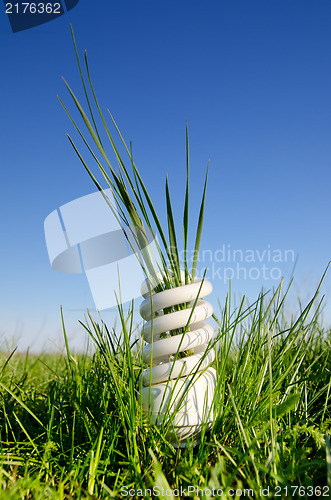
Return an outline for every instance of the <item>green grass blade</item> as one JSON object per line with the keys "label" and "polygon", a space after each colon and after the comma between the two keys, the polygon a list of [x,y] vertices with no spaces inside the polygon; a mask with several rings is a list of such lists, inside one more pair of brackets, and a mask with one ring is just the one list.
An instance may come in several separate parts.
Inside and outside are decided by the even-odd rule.
{"label": "green grass blade", "polygon": [[158,232],[167,255],[170,261],[170,251],[168,245],[162,226],[160,222],[153,204],[149,195],[148,191],[136,166],[133,160],[133,158],[115,121],[109,110],[108,111],[110,116],[123,145],[125,148],[130,159],[134,173],[144,194],[147,204],[157,228]]}
{"label": "green grass blade", "polygon": [[[113,193],[116,200],[117,201],[114,189],[124,205],[128,212],[133,225],[137,226],[141,226],[142,224],[141,220],[133,203],[129,196],[125,185],[121,179],[115,172],[108,159],[106,154],[93,129],[86,115],[78,101],[67,83],[65,83],[82,117],[84,122],[88,129],[94,141],[102,155],[106,161],[112,173],[115,182],[116,188],[114,186],[109,180],[105,173],[104,169],[101,166],[101,170],[108,183],[113,189]],[[75,148],[76,152],[82,161],[82,158],[78,151],[76,147]],[[85,162],[83,162],[85,167],[91,176],[91,172],[87,168]],[[71,141],[72,146],[74,141]]]}
{"label": "green grass blade", "polygon": [[0,374],[0,378],[2,376],[10,360],[16,351],[17,349],[17,347],[15,347],[8,357],[5,362],[1,368]]}
{"label": "green grass blade", "polygon": [[72,24],[70,24],[70,28],[73,42],[79,71],[85,94],[91,116],[98,139],[101,145],[102,145],[102,143],[97,127],[94,117],[87,91],[80,63],[79,55],[78,54],[77,47],[74,35]]}
{"label": "green grass blade", "polygon": [[188,127],[186,121],[186,180],[185,201],[184,205],[183,226],[183,232],[184,254],[184,262],[185,280],[185,284],[189,284],[189,275],[187,257],[188,247],[187,249],[188,241],[188,231],[189,209],[189,150]]}
{"label": "green grass blade", "polygon": [[[121,176],[121,172],[123,172],[141,211],[144,213],[144,207],[142,203],[139,195],[136,191],[135,187],[122,159],[117,148],[103,115],[93,86],[92,81],[90,74],[89,68],[86,51],[85,52],[85,62],[89,83],[97,108],[109,140],[120,166],[120,170],[119,175]],[[122,181],[123,187],[125,184],[124,179],[125,178],[121,177],[121,183]],[[113,169],[112,171],[114,176]],[[127,151],[127,147],[125,146]]]}
{"label": "green grass blade", "polygon": [[[60,102],[67,114],[80,136],[93,158],[96,162],[102,174],[108,185],[111,189],[116,190],[116,188],[114,184],[98,159],[91,148],[83,135],[81,131],[72,117],[64,104],[59,96],[57,96]],[[89,169],[87,170],[93,181],[95,182],[95,178],[92,174],[90,170]],[[77,148],[75,146],[74,148],[76,152],[79,156],[81,160],[81,156],[78,152]],[[67,136],[69,139],[72,145],[74,144],[67,133]],[[86,169],[86,166],[84,162],[83,162],[84,165]]]}
{"label": "green grass blade", "polygon": [[44,425],[31,409],[21,400],[7,387],[1,382],[0,381],[0,385],[3,389],[4,390],[9,393],[16,402],[30,414],[37,423],[43,428],[44,428]]}
{"label": "green grass blade", "polygon": [[89,131],[95,143],[110,169],[112,173],[116,186],[119,192],[126,209],[127,209],[133,224],[138,226],[141,225],[141,221],[136,210],[136,209],[129,196],[126,188],[122,181],[115,172],[105,152],[103,147],[100,142],[83,109],[80,104],[67,82],[63,79],[65,84],[75,103],[87,128]]}
{"label": "green grass blade", "polygon": [[170,249],[171,260],[170,262],[171,268],[173,272],[173,278],[177,286],[181,284],[181,280],[179,259],[174,220],[170,197],[169,187],[168,182],[168,175],[166,178],[166,198],[167,214],[168,226]]}
{"label": "green grass blade", "polygon": [[88,118],[78,100],[68,84],[64,78],[63,79],[63,80],[70,94],[73,99],[78,110],[93,140],[97,146],[100,152],[111,169],[112,170],[113,170],[107,157],[103,147]]}
{"label": "green grass blade", "polygon": [[208,163],[204,187],[202,200],[200,208],[196,237],[195,244],[193,262],[191,276],[192,274],[192,280],[193,280],[195,276],[197,263],[198,261],[198,256],[200,245],[203,225],[204,213],[205,202],[207,182],[208,176],[209,163]]}

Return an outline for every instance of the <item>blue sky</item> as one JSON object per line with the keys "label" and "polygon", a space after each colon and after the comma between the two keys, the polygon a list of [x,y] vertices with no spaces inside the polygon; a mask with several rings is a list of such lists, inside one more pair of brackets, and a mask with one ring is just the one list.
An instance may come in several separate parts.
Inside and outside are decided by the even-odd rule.
{"label": "blue sky", "polygon": [[[229,286],[223,274],[233,275],[232,288],[237,297],[247,295],[253,301],[261,289],[269,290],[278,285],[280,273],[287,283],[294,267],[294,282],[288,304],[289,313],[297,308],[297,294],[305,302],[311,297],[331,257],[330,216],[331,210],[330,184],[331,38],[330,32],[331,6],[329,1],[286,0],[210,1],[101,1],[97,3],[81,0],[76,7],[60,18],[38,27],[13,34],[3,8],[0,13],[1,61],[0,167],[2,176],[0,206],[1,236],[0,286],[1,340],[10,339],[22,350],[29,346],[34,350],[56,348],[62,344],[60,309],[62,304],[72,346],[83,346],[85,335],[76,322],[84,319],[84,310],[94,306],[85,276],[57,273],[50,266],[44,239],[43,223],[48,214],[65,203],[95,191],[94,187],[66,137],[67,132],[77,141],[81,151],[85,151],[58,100],[58,94],[73,112],[74,107],[61,79],[62,74],[79,97],[83,98],[69,27],[72,22],[81,57],[86,48],[96,92],[104,111],[109,107],[127,141],[132,141],[136,162],[164,221],[165,177],[167,172],[177,219],[181,224],[185,177],[185,121],[189,126],[191,170],[191,228],[195,228],[206,166],[210,158],[210,171],[202,246],[206,261],[214,287],[212,303],[223,302]],[[329,272],[323,286],[327,304],[331,301],[331,277]],[[117,312],[112,311],[102,314],[111,323]],[[326,305],[325,320],[331,320],[331,308]],[[231,251],[222,261],[223,249]]]}

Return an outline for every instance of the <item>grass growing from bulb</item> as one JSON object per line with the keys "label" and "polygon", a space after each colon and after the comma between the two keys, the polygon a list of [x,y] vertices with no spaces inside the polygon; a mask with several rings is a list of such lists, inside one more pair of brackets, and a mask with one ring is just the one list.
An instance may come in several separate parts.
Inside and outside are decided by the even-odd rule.
{"label": "grass growing from bulb", "polygon": [[107,326],[89,316],[84,325],[99,346],[93,355],[72,355],[68,343],[66,355],[21,356],[14,352],[10,355],[2,354],[0,373],[1,414],[0,485],[0,498],[52,498],[56,499],[75,498],[124,498],[130,488],[135,488],[137,498],[146,490],[145,498],[149,498],[148,490],[164,491],[163,498],[172,498],[169,490],[199,488],[199,493],[192,493],[191,498],[210,498],[210,491],[223,489],[223,498],[235,498],[231,489],[246,490],[246,498],[258,498],[260,489],[270,487],[270,499],[280,488],[301,486],[309,493],[311,488],[331,486],[331,449],[328,434],[331,422],[330,394],[331,386],[331,331],[321,328],[318,311],[312,314],[317,297],[294,319],[286,322],[284,301],[280,288],[270,297],[261,295],[251,307],[245,309],[244,302],[234,311],[228,299],[220,316],[222,336],[217,344],[217,355],[214,364],[218,377],[214,427],[203,435],[200,446],[175,450],[165,439],[162,430],[148,425],[142,414],[136,395],[141,367],[139,348],[131,349],[130,340],[133,327],[132,309],[126,314],[119,308],[122,332],[120,341]]}

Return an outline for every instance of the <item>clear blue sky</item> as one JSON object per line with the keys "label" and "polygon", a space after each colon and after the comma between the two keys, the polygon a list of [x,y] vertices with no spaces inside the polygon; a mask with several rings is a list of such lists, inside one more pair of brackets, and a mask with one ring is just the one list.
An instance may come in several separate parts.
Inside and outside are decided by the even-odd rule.
{"label": "clear blue sky", "polygon": [[[267,290],[277,285],[280,272],[288,282],[296,259],[293,290],[288,305],[290,311],[295,310],[297,293],[305,303],[311,296],[331,256],[330,218],[331,102],[331,3],[327,0],[275,0],[145,1],[80,1],[76,7],[60,18],[39,27],[13,34],[3,7],[0,12],[1,64],[0,166],[1,170],[0,220],[1,224],[0,297],[0,339],[15,337],[21,351],[29,345],[35,350],[61,344],[60,307],[62,303],[72,343],[79,348],[85,337],[77,322],[93,304],[85,275],[57,274],[50,266],[44,239],[43,224],[48,214],[65,203],[95,190],[66,137],[66,133],[78,137],[57,98],[58,93],[72,111],[73,105],[61,79],[63,74],[79,97],[83,97],[69,27],[72,22],[81,57],[86,48],[96,91],[104,110],[109,107],[127,141],[132,140],[136,162],[160,212],[164,213],[164,184],[168,172],[177,219],[181,222],[185,176],[185,120],[189,125],[191,169],[191,222],[195,224],[206,165],[210,158],[210,172],[202,247],[205,251],[205,264],[213,269],[214,303],[223,302],[228,286],[224,279],[224,266],[235,272],[232,287],[237,297],[246,295],[253,301],[262,287]],[[323,287],[327,301],[331,304],[331,276],[329,272]],[[273,270],[274,280],[262,269],[263,265]],[[223,249],[232,251],[222,263]],[[325,317],[331,319],[330,306],[326,306]],[[111,323],[114,314],[104,313]],[[245,269],[237,273],[238,266]]]}

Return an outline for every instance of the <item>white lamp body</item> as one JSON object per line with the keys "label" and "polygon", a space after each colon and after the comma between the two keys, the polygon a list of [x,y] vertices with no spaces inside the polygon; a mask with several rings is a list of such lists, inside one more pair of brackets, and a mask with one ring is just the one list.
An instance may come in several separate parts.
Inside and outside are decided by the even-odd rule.
{"label": "white lamp body", "polygon": [[[210,346],[214,336],[214,331],[210,324],[205,321],[214,313],[211,304],[202,299],[211,293],[213,287],[209,281],[196,278],[193,283],[155,293],[151,289],[147,280],[143,283],[142,294],[145,299],[140,308],[140,314],[147,321],[141,333],[147,343],[143,351],[143,361],[151,366],[143,372],[141,382],[141,401],[143,410],[153,424],[159,425],[171,420],[167,437],[174,446],[185,446],[187,437],[197,442],[203,425],[210,429],[214,416],[213,407],[216,382],[216,370],[210,366],[215,357],[215,351]],[[188,308],[164,314],[163,310],[180,304],[187,304]],[[169,331],[187,327],[185,333],[174,336],[169,336]],[[184,358],[178,358],[178,353],[190,350],[192,354]],[[182,271],[182,283],[185,275]]]}

